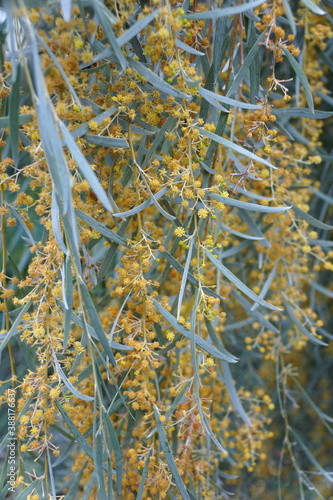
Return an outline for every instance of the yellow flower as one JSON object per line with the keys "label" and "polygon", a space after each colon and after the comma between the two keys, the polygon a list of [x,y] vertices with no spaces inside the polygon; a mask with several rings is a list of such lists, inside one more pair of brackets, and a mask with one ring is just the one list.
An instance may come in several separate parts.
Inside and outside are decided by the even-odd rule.
{"label": "yellow flower", "polygon": [[167,340],[171,341],[174,340],[175,336],[176,335],[172,332],[168,330],[165,335],[166,335]]}
{"label": "yellow flower", "polygon": [[185,229],[184,228],[179,226],[179,227],[176,228],[174,232],[174,235],[178,237],[182,237],[185,233]]}
{"label": "yellow flower", "polygon": [[83,62],[86,63],[90,63],[93,58],[93,53],[91,51],[87,50],[83,52],[82,51],[81,57]]}
{"label": "yellow flower", "polygon": [[203,208],[198,210],[198,216],[199,218],[203,218],[203,219],[207,218],[207,217],[209,213],[207,209],[206,209]]}
{"label": "yellow flower", "polygon": [[314,156],[310,156],[309,159],[310,162],[316,164],[320,164],[322,162],[322,158],[318,155]]}
{"label": "yellow flower", "polygon": [[98,123],[97,122],[93,120],[93,122],[92,120],[89,124],[89,129],[92,131],[96,131],[98,127]]}

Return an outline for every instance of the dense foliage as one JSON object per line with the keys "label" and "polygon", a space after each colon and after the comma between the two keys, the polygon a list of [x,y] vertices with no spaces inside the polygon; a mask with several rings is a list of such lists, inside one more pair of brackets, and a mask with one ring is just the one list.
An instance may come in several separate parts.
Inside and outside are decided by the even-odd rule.
{"label": "dense foliage", "polygon": [[[333,1],[262,0],[209,2],[160,0],[75,0],[19,0],[4,2],[0,27],[1,227],[2,256],[1,283],[1,453],[5,466],[0,474],[0,498],[56,499],[237,499],[332,499],[332,350],[333,244],[331,240],[333,192],[332,147]],[[15,454],[15,481],[6,473]],[[15,445],[8,447],[15,421]]]}

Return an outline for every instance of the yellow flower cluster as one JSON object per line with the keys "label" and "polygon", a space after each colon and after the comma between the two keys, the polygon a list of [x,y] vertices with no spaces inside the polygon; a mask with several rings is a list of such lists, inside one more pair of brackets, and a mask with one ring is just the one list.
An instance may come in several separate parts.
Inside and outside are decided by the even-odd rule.
{"label": "yellow flower cluster", "polygon": [[[48,489],[51,470],[50,453],[62,456],[64,440],[70,435],[82,449],[74,447],[68,460],[71,474],[80,471],[77,495],[88,500],[105,497],[117,489],[118,498],[135,499],[182,498],[180,491],[200,492],[202,499],[224,498],[225,487],[237,492],[237,473],[242,479],[259,470],[267,480],[268,456],[276,463],[274,437],[281,437],[296,472],[304,479],[292,449],[286,405],[298,408],[289,384],[297,384],[296,367],[311,341],[324,345],[325,325],[308,292],[315,275],[333,270],[331,244],[311,228],[310,205],[314,193],[320,191],[319,171],[323,164],[323,121],[307,113],[308,91],[295,95],[295,83],[282,66],[300,55],[300,49],[281,16],[289,17],[284,0],[261,3],[253,16],[236,15],[230,29],[216,21],[230,48],[213,46],[215,24],[204,16],[206,5],[190,1],[192,16],[175,2],[121,1],[74,6],[67,21],[56,5],[14,11],[18,24],[25,15],[29,32],[40,44],[40,83],[27,71],[32,101],[22,100],[18,146],[14,135],[1,145],[4,156],[0,166],[2,247],[5,255],[0,276],[0,310],[4,318],[1,340],[8,342],[13,385],[17,392],[20,485],[27,484],[32,471],[24,470],[26,453],[44,465],[43,490]],[[305,30],[302,64],[317,107],[326,94],[323,66],[316,56],[317,46],[323,51],[333,32],[327,20],[301,6],[298,26]],[[266,70],[254,100],[245,78],[234,95],[236,104],[225,96],[244,60],[245,40],[252,30],[267,33],[260,47]],[[1,110],[15,91],[13,68],[6,62],[0,82]],[[22,354],[32,353],[24,370],[17,370],[8,331],[22,343]],[[4,119],[4,136],[10,137],[14,125]],[[278,401],[284,423],[276,424]],[[26,248],[17,250],[16,231]],[[204,97],[209,89],[216,91],[215,98]],[[218,67],[211,64],[223,49]],[[330,227],[318,220],[319,229]],[[320,488],[315,473],[312,481]]]}

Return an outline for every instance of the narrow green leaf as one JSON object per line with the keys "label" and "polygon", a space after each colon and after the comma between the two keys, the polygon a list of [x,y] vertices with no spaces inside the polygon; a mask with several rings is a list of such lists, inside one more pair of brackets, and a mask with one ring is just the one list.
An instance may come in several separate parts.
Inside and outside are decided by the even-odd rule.
{"label": "narrow green leaf", "polygon": [[[92,108],[93,113],[96,115],[102,114],[103,112],[103,108],[98,105],[95,101],[91,100],[86,97],[82,97],[81,100],[82,104],[83,104]],[[77,0],[79,1],[81,0]]]}
{"label": "narrow green leaf", "polygon": [[[70,205],[66,214],[62,216],[62,220],[67,242],[70,248],[71,253],[74,257],[75,264],[80,274],[82,274],[82,269],[80,257],[80,242],[77,224],[73,205]],[[62,204],[59,203],[59,198],[57,197],[58,206]]]}
{"label": "narrow green leaf", "polygon": [[130,41],[143,29],[152,21],[153,21],[158,13],[159,13],[160,9],[158,9],[138,21],[120,36],[117,38],[117,42],[119,46],[120,47]]}
{"label": "narrow green leaf", "polygon": [[[3,456],[5,448],[7,448],[8,440],[10,436],[9,437],[8,431],[3,438],[0,444],[0,450],[1,456]],[[18,420],[19,420],[18,416],[17,419]],[[31,401],[30,402],[31,404]]]}
{"label": "narrow green leaf", "polygon": [[328,422],[333,423],[333,418],[328,415],[322,411],[320,409],[314,402],[295,377],[292,377],[293,381],[298,388],[300,390],[303,397],[309,404],[314,410],[320,418],[329,432],[333,434],[333,430],[332,429],[327,423]]}
{"label": "narrow green leaf", "polygon": [[[153,201],[150,197],[149,199],[137,206],[125,212],[113,213],[113,217],[118,217],[125,218],[136,214],[143,211],[143,210],[147,208],[153,204]],[[163,187],[159,192],[154,194],[155,201],[164,196],[167,192],[169,188],[167,187]]]}
{"label": "narrow green leaf", "polygon": [[333,197],[329,195],[317,190],[311,186],[308,186],[308,189],[317,196],[317,197],[322,199],[329,204],[333,205]]}
{"label": "narrow green leaf", "polygon": [[145,460],[145,464],[143,469],[139,487],[136,498],[136,500],[142,500],[142,496],[144,491],[146,478],[147,478],[149,462],[150,458],[152,454],[152,448],[151,448],[147,455],[146,459]]}
{"label": "narrow green leaf", "polygon": [[[269,290],[270,287],[275,277],[278,266],[280,260],[278,259],[264,284],[261,291],[260,290],[259,297],[263,299],[264,299]],[[258,306],[257,302],[256,304],[255,304],[251,307],[251,311],[254,311]]]}
{"label": "narrow green leaf", "polygon": [[311,0],[301,0],[312,12],[318,15],[323,15],[327,13],[322,9],[315,3]]}
{"label": "narrow green leaf", "polygon": [[118,108],[115,106],[99,114],[87,122],[83,124],[71,132],[72,137],[75,139],[79,138],[83,136],[89,132],[89,126],[91,122],[96,122],[100,124],[107,118],[111,116],[116,112]]}
{"label": "narrow green leaf", "polygon": [[91,476],[89,481],[84,492],[84,495],[82,496],[82,500],[89,500],[91,497],[91,493],[93,489],[96,482],[96,478],[94,474]]}
{"label": "narrow green leaf", "polygon": [[[112,265],[117,252],[118,244],[114,242],[112,242],[105,256],[101,265],[98,273],[97,280],[99,282],[104,278],[110,267]],[[130,221],[130,217],[121,225],[119,230],[118,232],[118,236],[121,237],[124,235]]]}
{"label": "narrow green leaf", "polygon": [[176,46],[180,49],[194,55],[201,56],[205,55],[204,54],[204,53],[197,50],[185,43],[179,39],[176,39]]}
{"label": "narrow green leaf", "polygon": [[113,495],[113,479],[112,474],[113,476],[113,471],[110,458],[108,458],[107,463],[107,482],[108,496],[108,500],[113,500],[114,496]]}
{"label": "narrow green leaf", "polygon": [[118,43],[112,28],[113,18],[114,16],[111,17],[110,9],[105,6],[99,2],[94,1],[92,5],[96,13],[100,23],[112,49],[121,66],[122,70],[125,70],[127,66],[127,62]]}
{"label": "narrow green leaf", "polygon": [[215,19],[221,17],[229,16],[233,16],[247,11],[256,7],[264,3],[264,0],[255,0],[248,3],[243,3],[239,5],[232,7],[227,7],[220,9],[209,10],[196,13],[192,14],[187,14],[184,16],[188,19],[193,19],[197,20],[206,19]]}
{"label": "narrow green leaf", "polygon": [[15,500],[26,500],[27,498],[34,489],[38,486],[41,481],[41,479],[39,478],[37,479],[36,479],[25,488],[21,493],[17,495]]}
{"label": "narrow green leaf", "polygon": [[18,166],[19,158],[19,120],[20,98],[20,87],[21,83],[22,67],[18,63],[17,68],[15,81],[13,82],[11,91],[9,99],[9,116],[10,138],[12,153],[14,161],[15,166]]}
{"label": "narrow green leaf", "polygon": [[[155,126],[150,124],[151,123],[146,122],[141,119],[136,117],[135,122],[135,124],[152,132],[153,133],[158,133],[160,129],[159,128]],[[132,125],[133,127],[133,124]],[[144,146],[144,143],[143,144]]]}
{"label": "narrow green leaf", "polygon": [[[248,300],[241,294],[236,291],[237,290],[232,290],[232,294],[234,295],[236,299],[239,303],[244,309],[252,318],[248,318],[252,323],[255,318],[266,330],[271,330],[273,333],[280,334],[280,330],[277,328],[269,321],[257,310],[251,311],[252,304],[250,304]],[[226,330],[230,329],[228,324],[225,328]]]}
{"label": "narrow green leaf", "polygon": [[[169,408],[165,415],[165,420],[167,421],[170,417],[174,411],[181,402],[185,394],[189,387],[191,382],[187,381],[179,393],[175,398],[172,404]],[[155,428],[148,434],[147,439],[152,437],[157,431],[157,428]]]}
{"label": "narrow green leaf", "polygon": [[67,213],[72,205],[71,187],[72,181],[69,171],[62,148],[61,142],[55,122],[55,114],[47,91],[40,60],[35,34],[31,33],[30,24],[27,29],[31,36],[31,40],[32,57],[37,97],[36,109],[42,145],[46,156],[47,162],[56,191],[63,204],[63,214]]}
{"label": "narrow green leaf", "polygon": [[86,440],[79,431],[67,413],[62,406],[58,401],[54,401],[65,423],[68,427],[70,431],[74,438],[85,452],[91,459],[94,459],[93,452],[93,451],[91,447]]}
{"label": "narrow green leaf", "polygon": [[195,79],[189,78],[185,73],[183,76],[184,80],[186,84],[189,88],[194,88],[198,86],[202,81],[202,77],[198,76],[195,77]]}
{"label": "narrow green leaf", "polygon": [[[67,75],[57,58],[44,40],[37,32],[36,35],[37,39],[47,53],[51,59],[64,80],[73,98],[79,107],[82,109],[82,106],[80,101],[75,90],[72,85]],[[67,1],[70,3],[70,0],[64,0]]]}
{"label": "narrow green leaf", "polygon": [[[215,152],[216,152],[218,146],[217,142],[213,141],[212,141],[209,146],[206,154],[204,158],[205,165],[209,167],[212,165]],[[215,129],[216,135],[222,136],[225,130],[227,124],[228,118],[228,114],[226,113],[221,112],[217,123],[216,130]]]}
{"label": "narrow green leaf", "polygon": [[85,401],[93,401],[95,397],[88,396],[83,394],[74,387],[69,381],[62,369],[54,351],[52,350],[53,358],[56,368],[56,373],[58,373],[60,377],[69,391],[78,398]]}
{"label": "narrow green leaf", "polygon": [[316,344],[323,346],[329,345],[316,337],[306,328],[305,328],[296,316],[293,311],[292,308],[289,303],[285,300],[284,304],[285,306],[285,311],[289,317],[290,319],[301,332],[311,341]]}
{"label": "narrow green leaf", "polygon": [[[229,150],[228,151],[228,155],[232,163],[240,173],[244,173],[246,169],[242,163],[239,159],[234,153],[233,151]],[[254,172],[249,171],[247,175],[248,178],[254,180],[258,181],[259,180],[264,180],[261,178]]]}
{"label": "narrow green leaf", "polygon": [[313,288],[317,291],[333,299],[333,290],[328,289],[322,286],[317,283],[312,283],[312,288]]}
{"label": "narrow green leaf", "polygon": [[110,346],[110,344],[103,329],[99,316],[96,310],[85,283],[81,280],[80,287],[83,298],[91,323],[99,341],[104,349],[105,353],[110,359],[114,366],[116,366],[116,362]]}
{"label": "narrow green leaf", "polygon": [[[214,100],[223,102],[231,106],[236,107],[243,109],[249,109],[253,110],[258,109],[260,109],[264,106],[260,106],[242,102],[238,101],[216,93],[201,87],[200,86],[198,90],[201,96],[205,98],[209,98]],[[226,110],[225,110],[225,112],[230,112]]]}
{"label": "narrow green leaf", "polygon": [[[126,345],[120,344],[114,341],[111,342],[111,347],[118,350],[130,351],[134,350],[134,348]],[[84,328],[83,324],[79,317],[74,313],[72,311],[71,316],[72,321],[82,329]],[[99,340],[98,336],[96,334],[94,329],[91,325],[87,324],[87,328],[89,333],[94,339]],[[61,308],[65,311],[66,310],[64,305],[62,301],[58,299],[57,298],[57,302]]]}
{"label": "narrow green leaf", "polygon": [[213,169],[209,167],[202,161],[200,161],[200,164],[204,169],[205,170],[209,173],[214,175],[216,174],[216,170]]}
{"label": "narrow green leaf", "polygon": [[235,193],[238,193],[243,196],[259,201],[264,200],[268,202],[273,200],[273,198],[260,195],[259,194],[245,189],[246,188],[241,188],[239,184],[237,187],[235,183],[231,183],[227,181],[226,183],[227,187]]}
{"label": "narrow green leaf", "polygon": [[90,166],[86,158],[76,143],[71,134],[63,122],[59,119],[60,129],[64,137],[65,142],[81,173],[85,177],[94,193],[102,204],[109,212],[113,212],[110,202],[95,173]]}
{"label": "narrow green leaf", "polygon": [[94,463],[95,473],[97,478],[98,492],[98,498],[101,500],[107,500],[106,491],[104,481],[104,461],[103,438],[103,433],[101,428],[99,428],[96,433],[94,437]]}
{"label": "narrow green leaf", "polygon": [[[218,109],[224,113],[230,113],[230,111],[222,106],[214,99],[208,93],[208,91],[206,91],[207,93],[201,91],[206,89],[199,89],[199,93],[205,100],[206,101],[217,109]],[[214,93],[212,92],[211,92],[212,94]]]}
{"label": "narrow green leaf", "polygon": [[232,142],[213,133],[199,127],[197,127],[201,134],[214,141],[222,145],[228,149],[231,149],[253,160],[266,165],[272,169],[276,169],[276,167],[266,160],[256,155],[242,147]]}
{"label": "narrow green leaf", "polygon": [[71,10],[72,4],[71,0],[61,0],[61,5],[62,13],[64,20],[68,23],[70,19],[71,14]]}
{"label": "narrow green leaf", "polygon": [[215,266],[216,268],[220,270],[227,279],[234,284],[237,288],[254,301],[265,307],[269,309],[276,310],[282,310],[277,307],[270,304],[262,299],[250,289],[229,270],[220,262],[215,258],[211,252],[204,248],[205,253],[209,259]]}
{"label": "narrow green leaf", "polygon": [[294,205],[293,204],[292,209],[299,217],[300,217],[305,220],[311,225],[320,229],[328,230],[332,230],[333,226],[327,224],[320,221],[312,216],[306,212],[305,212],[299,208]]}
{"label": "narrow green leaf", "polygon": [[[31,122],[33,117],[31,114],[23,114],[18,116],[18,125],[22,125]],[[10,123],[9,116],[3,116],[5,117],[0,117],[0,128],[10,128]]]}
{"label": "narrow green leaf", "polygon": [[282,125],[282,120],[281,122],[280,120],[275,122],[277,127],[280,128],[283,133],[293,141],[295,140],[296,141],[301,143],[302,144],[309,145],[309,140],[302,135],[297,129],[290,124],[290,122],[286,123],[284,121],[284,125]]}
{"label": "narrow green leaf", "polygon": [[55,190],[52,191],[51,204],[51,214],[52,228],[54,236],[58,245],[62,252],[66,255],[67,253],[67,249],[64,242],[63,238],[60,224],[60,220],[59,209],[57,200]]}
{"label": "narrow green leaf", "polygon": [[225,113],[230,113],[230,111],[224,107],[219,104],[216,100],[211,97],[208,93],[204,94],[200,92],[200,89],[199,92],[206,101],[214,107]]}
{"label": "narrow green leaf", "polygon": [[[316,90],[315,93],[319,96],[327,103],[332,107],[333,105],[333,98],[326,94],[318,90]],[[324,61],[326,64],[331,66],[330,69],[332,74],[333,70],[333,61],[325,54],[321,52],[319,52],[320,57],[325,57]]]}
{"label": "narrow green leaf", "polygon": [[330,117],[333,115],[333,111],[328,111],[314,110],[313,113],[310,109],[304,108],[297,108],[292,107],[288,108],[275,109],[271,112],[277,116],[284,116],[292,118],[303,117],[313,119],[325,119]]}
{"label": "narrow green leaf", "polygon": [[15,261],[11,254],[10,254],[7,249],[7,257],[9,261],[10,265],[12,269],[13,274],[21,281],[22,281],[25,279],[23,275]]}
{"label": "narrow green leaf", "polygon": [[122,483],[122,477],[123,473],[122,466],[122,455],[117,435],[115,430],[113,426],[109,415],[107,411],[103,408],[103,419],[110,437],[110,440],[112,448],[108,450],[114,452],[116,468],[116,479],[118,494],[121,495]]}
{"label": "narrow green leaf", "polygon": [[[99,70],[102,70],[103,68],[107,66],[106,60],[98,66],[96,68],[95,64],[104,59],[107,60],[111,60],[115,63],[114,56],[113,58],[114,53],[111,47],[107,46],[104,50],[100,49],[100,50],[90,61],[80,65],[80,69],[88,73],[95,73]],[[105,45],[101,44],[99,45],[103,46]]]}
{"label": "narrow green leaf", "polygon": [[101,234],[107,239],[112,241],[118,244],[118,245],[127,246],[125,240],[112,231],[102,224],[88,215],[82,211],[78,209],[76,212],[79,218],[88,224],[95,230],[99,232]]}
{"label": "narrow green leaf", "polygon": [[223,344],[218,338],[216,334],[213,326],[211,322],[206,318],[205,317],[205,322],[209,337],[211,338],[213,344],[220,352],[223,356],[223,361],[225,361],[229,363],[233,363],[238,362],[239,358],[236,357],[232,354],[226,350]]}
{"label": "narrow green leaf", "polygon": [[117,328],[119,319],[126,304],[131,294],[131,290],[126,296],[121,306],[120,307],[116,317],[113,322],[113,323],[109,336],[109,342],[111,342],[112,343],[115,330]]}
{"label": "narrow green leaf", "polygon": [[226,205],[235,207],[246,210],[258,212],[271,213],[276,213],[283,212],[289,210],[292,206],[284,207],[269,207],[265,205],[260,205],[252,203],[245,202],[231,198],[227,196],[219,195],[215,193],[208,193],[209,197],[221,202]]}
{"label": "narrow green leaf", "polygon": [[249,235],[245,233],[242,233],[233,229],[228,226],[224,225],[226,224],[221,224],[221,229],[224,231],[229,232],[232,234],[241,238],[252,240],[263,240],[264,238],[265,237]]}
{"label": "narrow green leaf", "polygon": [[261,34],[257,40],[257,41],[252,47],[245,59],[239,71],[235,77],[234,80],[227,93],[228,98],[229,97],[237,92],[240,84],[250,66],[254,60],[259,51],[261,44],[265,41],[265,37],[267,30],[266,28]]}
{"label": "narrow green leaf", "polygon": [[233,380],[230,368],[227,362],[222,361],[220,362],[223,375],[223,379],[228,392],[232,403],[236,411],[242,419],[247,425],[252,426],[252,424],[240,400],[235,386]]}
{"label": "narrow green leaf", "polygon": [[21,227],[22,227],[28,238],[30,244],[34,246],[36,242],[35,241],[30,230],[28,228],[26,224],[17,210],[10,204],[8,204],[7,207],[18,222]]}
{"label": "narrow green leaf", "polygon": [[293,34],[296,35],[297,30],[296,29],[296,25],[294,19],[294,13],[293,13],[289,3],[289,0],[282,0],[283,5],[289,24],[290,27]]}
{"label": "narrow green leaf", "polygon": [[78,490],[81,479],[84,471],[86,467],[86,463],[78,472],[75,476],[73,481],[72,481],[69,489],[66,495],[63,500],[76,500],[78,496],[79,492]]}
{"label": "narrow green leaf", "polygon": [[[165,139],[165,136],[166,132],[170,132],[172,131],[174,127],[176,122],[174,118],[170,115],[157,134],[149,148],[144,160],[141,166],[142,169],[145,169],[153,155]],[[156,198],[157,194],[155,194]]]}
{"label": "narrow green leaf", "polygon": [[[154,134],[154,131],[148,130],[146,128],[142,128],[137,126],[133,124],[131,124],[131,129],[133,133],[134,134],[138,135],[149,136]],[[121,123],[121,119],[119,119],[120,124]]]}
{"label": "narrow green leaf", "polygon": [[294,70],[303,86],[308,104],[310,109],[313,114],[314,112],[314,103],[312,93],[307,79],[304,73],[302,68],[295,58],[292,55],[286,47],[282,46],[281,47],[286,57],[286,58]]}
{"label": "narrow green leaf", "polygon": [[64,294],[63,292],[64,304],[66,300],[67,307],[65,310],[64,334],[63,345],[63,351],[64,353],[67,347],[70,329],[72,316],[73,298],[73,285],[72,278],[71,261],[70,256],[66,256],[64,267]]}
{"label": "narrow green leaf", "polygon": [[86,134],[84,137],[87,142],[91,144],[109,148],[129,148],[129,145],[126,139],[120,138],[116,138],[108,137],[97,135]]}
{"label": "narrow green leaf", "polygon": [[[190,340],[191,336],[190,331],[185,329],[181,324],[179,324],[175,317],[168,311],[158,302],[153,298],[153,303],[156,308],[162,315],[168,323],[170,323],[173,328]],[[213,346],[199,336],[195,334],[194,337],[196,345],[210,354],[215,357],[221,359],[225,359],[225,356],[218,350]],[[236,362],[233,358],[230,362]]]}
{"label": "narrow green leaf", "polygon": [[213,90],[214,86],[217,81],[218,77],[221,67],[223,59],[225,55],[230,42],[230,38],[229,33],[232,25],[228,21],[227,17],[221,17],[223,18],[218,18],[215,25],[214,42],[212,60],[212,64],[210,68],[209,72],[206,76],[206,80],[205,89]]}
{"label": "narrow green leaf", "polygon": [[256,221],[250,215],[247,210],[239,209],[238,210],[239,214],[241,218],[246,224],[255,236],[263,238],[262,245],[267,247],[268,248],[272,247],[265,237],[264,234]]}
{"label": "narrow green leaf", "polygon": [[[160,254],[162,258],[164,258],[171,264],[173,268],[183,275],[184,271],[184,267],[169,253],[165,251]],[[223,301],[224,298],[209,288],[203,286],[202,291],[206,294],[219,299]],[[199,284],[198,280],[190,273],[189,272],[187,278],[197,289],[199,285]]]}
{"label": "narrow green leaf", "polygon": [[324,251],[328,251],[329,247],[333,247],[333,241],[324,240],[316,239],[309,239],[309,244],[312,245],[317,245],[321,246],[324,250]]}
{"label": "narrow green leaf", "polygon": [[[2,466],[2,470],[0,472],[0,492],[6,485],[6,493],[8,492],[8,488],[10,485],[8,482],[11,479],[7,476],[7,472],[9,456],[11,449],[6,445],[9,443],[9,439],[10,437],[8,433],[6,437],[6,442],[3,447],[1,451],[2,458],[3,462],[3,464],[7,464]],[[2,451],[6,449],[7,447],[7,451]]]}
{"label": "narrow green leaf", "polygon": [[46,454],[48,462],[48,467],[49,483],[50,497],[52,498],[56,498],[56,490],[54,477],[52,460],[51,459],[50,450],[49,446],[46,446]]}
{"label": "narrow green leaf", "polygon": [[163,80],[155,73],[146,67],[141,63],[133,59],[129,59],[129,61],[134,70],[142,76],[153,86],[160,91],[168,95],[171,95],[175,97],[189,99],[190,96],[182,92]]}
{"label": "narrow green leaf", "polygon": [[201,422],[206,434],[213,442],[221,452],[225,454],[227,453],[215,436],[210,427],[209,422],[202,408],[200,394],[199,390],[200,382],[199,371],[197,363],[197,356],[195,346],[196,346],[195,337],[195,331],[197,323],[196,316],[197,312],[197,308],[199,300],[199,290],[197,290],[195,296],[191,314],[191,318],[190,323],[191,323],[190,334],[191,360],[193,367],[193,385],[195,400]]}
{"label": "narrow green leaf", "polygon": [[299,444],[305,453],[309,460],[315,468],[318,473],[324,476],[326,480],[332,483],[333,483],[333,479],[332,475],[333,473],[330,473],[323,469],[323,468],[310,451],[303,441],[299,434],[290,426],[288,426],[289,431],[293,434]]}
{"label": "narrow green leaf", "polygon": [[184,293],[187,282],[188,275],[190,264],[192,257],[194,241],[194,237],[192,236],[191,238],[189,247],[183,273],[182,280],[179,292],[177,310],[177,320],[178,322],[180,316]]}
{"label": "narrow green leaf", "polygon": [[[257,100],[259,95],[260,89],[260,77],[261,67],[260,63],[259,52],[257,52],[253,60],[249,66],[250,90],[250,101],[253,105]],[[249,19],[248,30],[247,43],[246,45],[248,50],[251,50],[257,43],[259,36],[256,31],[255,25],[255,21]]]}
{"label": "narrow green leaf", "polygon": [[236,245],[231,245],[222,252],[223,253],[219,252],[219,257],[221,260],[229,258],[234,256],[240,253],[245,249],[251,246],[252,241],[244,241]]}
{"label": "narrow green leaf", "polygon": [[20,324],[24,315],[29,309],[32,303],[32,299],[30,299],[22,308],[20,312],[16,318],[8,332],[6,333],[4,337],[1,341],[0,350],[0,360],[2,352],[12,337],[18,334],[19,332],[18,327]]}
{"label": "narrow green leaf", "polygon": [[140,175],[143,181],[150,196],[150,199],[162,216],[171,221],[175,220],[175,217],[166,212],[163,208],[158,202],[157,199],[150,189],[149,185],[146,180],[144,172],[140,168]]}
{"label": "narrow green leaf", "polygon": [[154,405],[154,411],[156,424],[159,437],[159,443],[164,453],[164,457],[166,460],[173,478],[179,491],[181,495],[183,500],[191,500],[188,494],[185,486],[181,477],[179,473],[173,456],[161,421],[160,420],[160,414],[158,409],[156,405]]}

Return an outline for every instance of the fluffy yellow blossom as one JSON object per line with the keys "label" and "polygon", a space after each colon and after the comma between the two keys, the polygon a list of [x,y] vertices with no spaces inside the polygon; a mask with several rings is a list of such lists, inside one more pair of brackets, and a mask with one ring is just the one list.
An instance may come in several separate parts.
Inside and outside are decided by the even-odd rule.
{"label": "fluffy yellow blossom", "polygon": [[209,213],[207,209],[203,208],[202,208],[198,210],[198,216],[199,218],[203,218],[204,219],[208,217]]}
{"label": "fluffy yellow blossom", "polygon": [[186,232],[184,228],[179,226],[180,227],[177,227],[174,231],[174,235],[178,237],[182,237]]}

